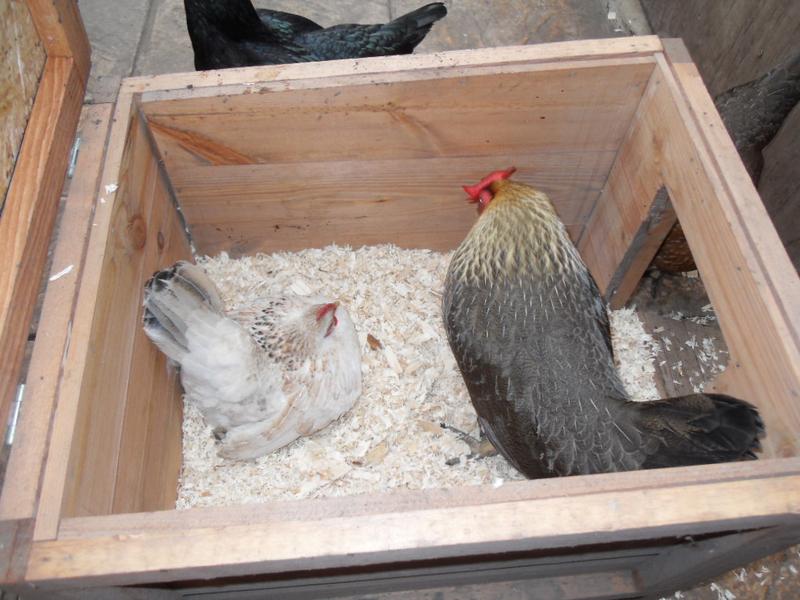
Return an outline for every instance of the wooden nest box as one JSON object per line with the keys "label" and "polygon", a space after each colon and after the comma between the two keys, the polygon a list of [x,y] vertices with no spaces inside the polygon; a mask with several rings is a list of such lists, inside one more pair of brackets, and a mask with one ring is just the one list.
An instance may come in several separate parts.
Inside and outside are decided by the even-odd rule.
{"label": "wooden nest box", "polygon": [[[313,598],[349,593],[520,580],[543,597],[630,598],[674,590],[798,541],[800,528],[800,283],[692,62],[679,42],[634,37],[137,78],[123,82],[104,148],[109,109],[95,106],[98,142],[87,143],[55,252],[53,271],[74,263],[74,271],[50,284],[0,508],[4,538],[14,542],[5,580],[44,593],[146,584],[152,597]],[[680,219],[730,349],[731,362],[716,386],[759,405],[769,431],[761,461],[511,483],[498,487],[394,492],[340,499],[279,502],[221,508],[173,509],[181,458],[181,389],[140,327],[143,282],[158,268],[197,253],[241,255],[337,244],[394,244],[448,251],[459,244],[475,217],[459,185],[514,163],[520,178],[548,192],[596,278],[614,306],[625,302],[676,217]]]}

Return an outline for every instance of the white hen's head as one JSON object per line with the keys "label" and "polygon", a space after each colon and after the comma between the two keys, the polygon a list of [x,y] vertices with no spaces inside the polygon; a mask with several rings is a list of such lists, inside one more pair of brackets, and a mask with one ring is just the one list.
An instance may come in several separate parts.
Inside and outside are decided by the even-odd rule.
{"label": "white hen's head", "polygon": [[250,331],[257,343],[273,358],[282,362],[290,369],[298,366],[308,358],[339,352],[358,344],[354,326],[346,310],[337,302],[314,296],[288,296],[271,300],[254,321]]}

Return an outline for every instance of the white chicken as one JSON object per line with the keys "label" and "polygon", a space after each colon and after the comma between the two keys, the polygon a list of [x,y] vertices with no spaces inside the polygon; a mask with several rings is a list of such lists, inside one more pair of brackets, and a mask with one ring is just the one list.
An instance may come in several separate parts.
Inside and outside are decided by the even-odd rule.
{"label": "white chicken", "polygon": [[181,260],[170,268],[158,272],[145,284],[143,321],[145,332],[164,354],[180,367],[181,381],[188,399],[199,408],[221,444],[219,454],[225,458],[247,460],[264,455],[323,428],[349,410],[361,394],[361,355],[355,328],[347,312],[339,303],[315,296],[286,295],[268,298],[249,306],[226,312],[217,287],[199,266]]}

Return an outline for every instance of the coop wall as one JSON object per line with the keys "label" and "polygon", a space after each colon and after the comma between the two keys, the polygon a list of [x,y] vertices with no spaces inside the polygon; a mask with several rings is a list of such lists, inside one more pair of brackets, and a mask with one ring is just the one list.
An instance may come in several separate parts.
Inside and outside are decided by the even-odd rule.
{"label": "coop wall", "polygon": [[[163,356],[147,339],[140,325],[143,283],[157,269],[191,255],[183,225],[170,194],[169,182],[160,166],[145,123],[134,109],[123,156],[104,258],[80,399],[70,455],[63,509],[63,516],[93,515],[163,509],[174,506],[180,461],[182,408],[180,390],[174,370],[168,370]],[[110,195],[110,189],[100,189],[100,195]]]}
{"label": "coop wall", "polygon": [[0,121],[2,125],[2,135],[0,135],[0,214],[2,210],[27,121],[32,108],[46,56],[27,6],[24,2],[5,2],[0,7],[0,81],[2,93],[0,104]]}
{"label": "coop wall", "polygon": [[461,185],[475,181],[490,171],[515,164],[521,178],[549,192],[572,235],[578,237],[596,200],[654,66],[652,58],[624,59],[535,64],[508,68],[503,73],[458,71],[418,73],[378,84],[363,79],[359,84],[341,85],[335,79],[253,87],[245,93],[217,95],[146,102],[141,105],[164,159],[199,253],[215,254],[224,250],[236,255],[324,246],[333,242],[355,244],[393,243],[405,247],[450,250],[458,244],[474,220],[474,211],[463,209]]}

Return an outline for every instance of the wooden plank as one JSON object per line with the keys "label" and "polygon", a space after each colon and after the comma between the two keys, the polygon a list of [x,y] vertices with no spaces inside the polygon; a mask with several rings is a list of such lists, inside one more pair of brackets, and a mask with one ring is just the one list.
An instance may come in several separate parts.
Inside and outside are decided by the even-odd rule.
{"label": "wooden plank", "polygon": [[[80,406],[80,394],[83,372],[89,356],[89,338],[91,334],[92,318],[97,303],[104,252],[109,236],[110,225],[116,193],[110,191],[103,195],[107,202],[97,204],[87,248],[83,271],[80,279],[77,306],[73,320],[69,348],[64,359],[63,372],[53,423],[47,461],[37,513],[34,539],[51,539],[56,536],[67,484],[67,472],[73,444],[79,444],[76,427]],[[120,94],[112,119],[112,127],[100,183],[100,190],[105,191],[107,186],[117,185],[128,131],[131,124],[132,96]]]}
{"label": "wooden plank", "polygon": [[81,90],[85,89],[90,69],[91,48],[81,19],[77,0],[25,0],[29,7],[40,38],[46,50],[48,57],[57,58],[67,58],[73,60],[79,76]]}
{"label": "wooden plank", "polygon": [[800,472],[800,458],[696,466],[691,468],[664,469],[530,481],[509,482],[498,488],[489,485],[464,488],[417,490],[398,490],[342,498],[308,499],[300,501],[271,501],[232,507],[197,507],[192,509],[63,519],[59,531],[59,539],[113,536],[136,536],[148,531],[179,531],[200,527],[221,527],[285,521],[309,521],[337,517],[409,512],[424,509],[465,507],[581,495],[603,492],[643,491],[658,488],[728,482],[786,476]]}
{"label": "wooden plank", "polygon": [[[137,117],[128,138],[128,159],[121,171],[110,224],[111,232],[106,249],[102,285],[99,289],[91,336],[89,340],[90,358],[87,362],[81,389],[81,406],[76,424],[67,477],[69,482],[63,508],[64,515],[104,514],[112,510],[118,473],[127,481],[125,471],[129,465],[119,463],[126,414],[129,418],[127,430],[135,447],[127,449],[141,456],[146,439],[146,431],[134,424],[138,418],[148,416],[142,404],[152,400],[141,393],[142,382],[129,379],[137,361],[136,348],[137,333],[140,329],[140,310],[143,283],[164,248],[185,257],[189,256],[188,244],[170,239],[170,246],[165,245],[165,234],[171,233],[170,220],[178,221],[177,214],[169,199],[169,190],[143,121]],[[154,388],[167,385],[169,398],[175,385],[164,373],[161,377],[152,369],[140,374],[145,382],[152,376]],[[143,465],[144,471],[161,468],[177,477],[174,455],[171,464],[147,463]],[[128,408],[128,388],[139,402]],[[174,426],[178,416],[167,429],[177,437],[181,428]],[[140,352],[156,353],[140,339]],[[164,204],[163,220],[159,217],[157,203]],[[132,491],[126,488],[120,491],[120,498]],[[150,271],[144,271],[150,254]],[[160,493],[171,496],[168,487]]]}
{"label": "wooden plank", "polygon": [[195,96],[199,90],[207,89],[212,95],[227,95],[234,92],[228,86],[254,87],[255,82],[285,81],[355,75],[379,75],[384,78],[391,73],[408,72],[420,77],[430,77],[429,71],[443,71],[447,68],[496,67],[507,69],[519,64],[587,59],[622,58],[646,58],[663,49],[657,36],[638,36],[593,40],[583,40],[542,44],[454,51],[431,54],[416,54],[399,56],[278,65],[129,78],[123,81],[121,91],[128,93],[142,93],[142,102],[169,97]]}
{"label": "wooden plank", "polygon": [[664,58],[657,56],[663,84],[659,86],[654,106],[652,128],[663,148],[662,174],[718,317],[731,357],[727,373],[729,392],[758,404],[764,417],[768,434],[763,444],[767,456],[797,455],[800,421],[800,282],[719,117],[696,69],[692,64],[674,59],[670,67]]}
{"label": "wooden plank", "polygon": [[734,568],[743,565],[800,542],[800,529],[796,527],[773,527],[719,537],[701,541],[689,540],[678,547],[646,562],[636,570],[636,576],[641,585],[649,594],[670,593],[677,589],[686,589]]}
{"label": "wooden plank", "polygon": [[37,341],[26,377],[26,394],[5,479],[14,483],[3,488],[0,500],[0,519],[33,518],[42,473],[47,454],[47,445],[60,380],[62,361],[69,343],[71,322],[74,314],[78,283],[84,259],[93,210],[98,197],[97,188],[105,147],[111,113],[111,105],[96,105],[83,108],[78,134],[82,139],[75,172],[68,194],[53,254],[51,274],[55,275],[70,266],[74,267],[70,272],[48,284],[37,334]]}
{"label": "wooden plank", "polygon": [[274,165],[244,165],[184,168],[172,171],[171,176],[186,219],[191,225],[193,240],[199,253],[213,255],[223,250],[235,255],[299,249],[336,243],[356,246],[379,243],[394,243],[404,247],[424,247],[449,251],[459,243],[475,219],[475,207],[464,202],[463,184],[478,180],[486,173],[505,165],[516,165],[521,178],[550,194],[568,228],[580,229],[591,204],[597,196],[614,156],[614,151],[605,151],[589,159],[581,152],[550,153],[481,157],[396,160],[310,162]]}
{"label": "wooden plank", "polygon": [[2,210],[26,126],[34,101],[40,77],[45,63],[46,55],[38,36],[26,4],[22,2],[4,2],[0,7],[0,91],[0,121],[2,128],[0,135],[0,215]]}
{"label": "wooden plank", "polygon": [[589,267],[601,291],[614,308],[619,308],[627,301],[675,220],[675,215],[667,198],[659,193],[664,184],[660,166],[664,158],[657,138],[653,136],[652,126],[654,99],[661,82],[659,74],[653,74],[632,121],[601,194],[577,244],[579,251]]}
{"label": "wooden plank", "polygon": [[115,535],[82,539],[59,539],[34,543],[26,577],[29,582],[59,581],[73,585],[114,585],[187,579],[224,577],[381,564],[404,561],[576,546],[723,531],[730,527],[744,528],[797,523],[800,476],[795,476],[639,490],[608,492],[456,508],[422,509],[401,513],[388,512],[377,514],[213,527],[200,526],[176,531],[157,530],[129,536]]}
{"label": "wooden plank", "polygon": [[29,325],[46,259],[49,240],[56,214],[70,148],[78,121],[83,93],[79,74],[70,59],[54,58],[47,61],[16,166],[14,179],[9,189],[0,224],[0,289],[4,292],[0,299],[0,423],[6,423],[9,406],[19,382],[21,363]]}
{"label": "wooden plank", "polygon": [[[141,309],[135,316],[135,329],[130,333],[134,338],[124,411],[112,507],[112,512],[131,512],[174,508],[177,493],[178,478],[182,462],[182,393],[175,368],[168,370],[165,357],[145,335],[141,326]],[[192,256],[182,222],[171,199],[163,177],[155,177],[154,182],[152,214],[147,224],[147,237],[156,241],[145,245],[142,261],[141,283],[152,273],[181,259],[191,259]],[[136,306],[141,307],[141,285],[132,294],[139,299]],[[153,167],[157,166],[157,157],[153,155]]]}
{"label": "wooden plank", "polygon": [[149,149],[143,126],[135,120],[128,141],[128,161],[121,171],[112,211],[111,228],[103,271],[103,284],[97,291],[97,306],[89,342],[89,357],[84,375],[67,476],[68,483],[63,508],[63,515],[104,514],[111,510],[125,400],[126,373],[130,366],[135,329],[132,321],[138,309],[138,286],[141,275],[140,266],[147,238],[147,228],[158,177],[156,161]]}
{"label": "wooden plank", "polygon": [[[279,163],[336,160],[364,160],[420,158],[585,150],[588,159],[595,151],[616,150],[652,71],[650,59],[606,60],[532,65],[523,77],[518,73],[484,74],[448,80],[448,70],[436,71],[437,78],[376,84],[373,77],[362,76],[358,84],[313,88],[143,103],[143,109],[154,128],[168,169],[203,164]],[[174,152],[175,143],[186,152]]]}
{"label": "wooden plank", "polygon": [[605,291],[605,297],[611,308],[616,309],[623,307],[634,293],[641,279],[664,240],[676,222],[676,215],[672,208],[666,188],[662,186],[656,193],[648,209],[638,227],[632,234],[628,246],[611,278]]}
{"label": "wooden plank", "polygon": [[23,580],[25,573],[32,540],[33,524],[33,519],[0,520],[0,585]]}

